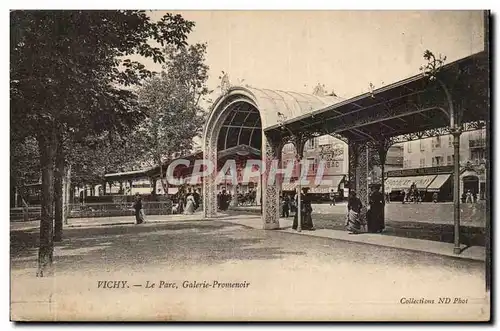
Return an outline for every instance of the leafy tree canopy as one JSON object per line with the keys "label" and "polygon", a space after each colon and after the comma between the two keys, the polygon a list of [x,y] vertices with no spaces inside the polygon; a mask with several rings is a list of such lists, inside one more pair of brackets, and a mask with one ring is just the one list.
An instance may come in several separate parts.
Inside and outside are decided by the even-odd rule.
{"label": "leafy tree canopy", "polygon": [[43,130],[56,124],[75,134],[86,135],[89,130],[99,132],[106,130],[116,131],[126,129],[135,124],[142,118],[142,112],[136,101],[136,95],[127,86],[136,85],[153,74],[141,63],[130,59],[131,54],[151,58],[156,62],[165,63],[165,56],[160,47],[153,45],[171,45],[178,47],[186,44],[187,35],[195,24],[184,19],[179,15],[166,14],[157,22],[152,22],[146,11],[128,10],[125,11],[11,11],[11,108],[12,128],[26,135],[43,134]]}
{"label": "leafy tree canopy", "polygon": [[192,148],[193,138],[201,133],[206,113],[199,104],[210,92],[205,84],[208,78],[208,67],[205,63],[206,45],[202,43],[179,48],[165,47],[165,53],[166,61],[160,74],[147,80],[139,91],[140,104],[147,109],[147,119],[143,121],[134,135],[133,139],[138,155],[141,155],[144,161],[152,161],[151,165],[160,165],[177,154],[186,154]]}

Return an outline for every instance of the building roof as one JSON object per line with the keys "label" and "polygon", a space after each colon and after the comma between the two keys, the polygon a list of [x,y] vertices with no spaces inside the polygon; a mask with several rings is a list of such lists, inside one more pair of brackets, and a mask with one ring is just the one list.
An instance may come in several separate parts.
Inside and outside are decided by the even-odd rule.
{"label": "building roof", "polygon": [[[266,89],[262,89],[251,87],[234,86],[229,88],[226,93],[218,97],[214,104],[207,123],[211,123],[212,116],[218,116],[218,112],[213,110],[230,108],[227,116],[222,126],[218,139],[218,149],[222,150],[241,145],[247,145],[255,148],[260,149],[261,145],[261,135],[254,133],[272,126],[285,120],[295,118],[302,115],[310,113],[342,100],[341,98],[332,96],[321,97],[309,94]],[[207,127],[203,131],[207,133]]]}
{"label": "building roof", "polygon": [[[381,136],[390,137],[447,126],[449,125],[449,118],[446,112],[447,104],[445,95],[438,84],[430,84],[428,78],[420,74],[349,99],[336,102],[316,110],[282,121],[264,129],[266,133],[278,139],[288,136],[295,132],[308,132],[316,134],[339,134],[345,136],[351,141],[364,141],[377,138]],[[456,107],[460,105],[465,109],[462,122],[468,122],[484,120],[489,117],[488,90],[488,70],[485,52],[481,52],[449,64],[443,67],[440,75],[445,78],[456,77],[458,72],[466,72],[471,75],[466,79],[455,79],[453,89]],[[466,91],[466,95],[462,93],[455,91]]]}

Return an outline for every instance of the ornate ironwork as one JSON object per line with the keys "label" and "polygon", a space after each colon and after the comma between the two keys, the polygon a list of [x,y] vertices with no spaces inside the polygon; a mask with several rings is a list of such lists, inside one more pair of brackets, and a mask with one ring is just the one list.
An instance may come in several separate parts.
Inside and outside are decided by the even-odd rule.
{"label": "ornate ironwork", "polygon": [[276,182],[271,185],[268,182],[269,178],[269,174],[273,160],[278,160],[278,167],[281,167],[281,153],[284,145],[282,141],[273,140],[268,138],[264,133],[263,136],[263,144],[265,147],[265,153],[266,171],[262,178],[262,182],[264,195],[262,198],[263,207],[264,229],[279,229],[279,219],[280,215],[279,210],[279,205],[281,186],[281,181],[280,176],[276,176]]}
{"label": "ornate ironwork", "polygon": [[[394,143],[400,143],[404,142],[417,140],[439,136],[445,135],[452,134],[449,127],[442,127],[440,128],[432,129],[403,135],[399,136],[392,137]],[[484,129],[486,125],[484,121],[477,121],[473,122],[463,123],[461,127],[462,132],[469,131],[473,131],[477,130]]]}

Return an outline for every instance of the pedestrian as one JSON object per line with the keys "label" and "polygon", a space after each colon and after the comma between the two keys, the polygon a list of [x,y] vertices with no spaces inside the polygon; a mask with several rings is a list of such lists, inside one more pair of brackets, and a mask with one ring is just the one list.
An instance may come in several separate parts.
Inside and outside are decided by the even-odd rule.
{"label": "pedestrian", "polygon": [[283,195],[282,198],[282,211],[281,216],[287,218],[289,217],[289,213],[290,207],[289,197],[287,195]]}
{"label": "pedestrian", "polygon": [[466,203],[470,203],[474,202],[472,200],[472,194],[470,190],[467,190],[466,197]]}
{"label": "pedestrian", "polygon": [[197,189],[194,189],[193,195],[194,201],[194,205],[196,211],[199,208],[200,204],[200,194],[199,194]]}
{"label": "pedestrian", "polygon": [[335,198],[335,194],[334,189],[331,189],[330,196],[330,206],[335,206],[336,204]]}
{"label": "pedestrian", "polygon": [[311,231],[315,230],[312,220],[312,202],[308,193],[309,189],[308,187],[303,187],[301,194],[301,203],[299,207],[298,202],[298,193],[295,197],[294,201],[295,199],[297,206],[297,212],[294,216],[294,220],[293,222],[292,229],[296,230],[298,226],[298,216],[300,211],[301,219],[301,229],[306,230],[311,230]]}
{"label": "pedestrian", "polygon": [[136,193],[134,205],[133,206],[135,210],[135,216],[136,220],[135,224],[141,224],[145,222],[145,214],[143,210],[142,199],[139,193]]}
{"label": "pedestrian", "polygon": [[383,195],[379,190],[379,185],[372,185],[371,189],[371,193],[369,197],[369,202],[370,208],[367,213],[367,222],[368,232],[374,233],[381,232],[385,229],[384,220],[384,199]]}
{"label": "pedestrian", "polygon": [[191,190],[189,190],[186,199],[186,206],[184,212],[184,214],[189,215],[193,214],[195,210],[195,202],[192,192],[191,194]]}
{"label": "pedestrian", "polygon": [[290,208],[290,212],[295,214],[297,211],[296,203],[293,197],[294,196],[289,196],[289,202]]}
{"label": "pedestrian", "polygon": [[220,211],[222,207],[221,208],[222,204],[222,192],[219,191],[217,195],[217,206]]}
{"label": "pedestrian", "polygon": [[221,211],[225,211],[227,210],[229,206],[230,196],[226,191],[227,190],[223,189],[221,194],[220,201],[220,207],[219,207]]}
{"label": "pedestrian", "polygon": [[433,202],[436,203],[438,202],[438,194],[439,193],[435,192],[433,194]]}
{"label": "pedestrian", "polygon": [[184,213],[185,199],[184,187],[181,187],[178,192],[177,194],[178,206],[177,212],[180,214]]}
{"label": "pedestrian", "polygon": [[352,234],[357,234],[361,232],[361,228],[362,224],[361,219],[361,214],[362,204],[360,200],[357,196],[355,191],[351,190],[349,195],[347,207],[347,214],[346,229]]}

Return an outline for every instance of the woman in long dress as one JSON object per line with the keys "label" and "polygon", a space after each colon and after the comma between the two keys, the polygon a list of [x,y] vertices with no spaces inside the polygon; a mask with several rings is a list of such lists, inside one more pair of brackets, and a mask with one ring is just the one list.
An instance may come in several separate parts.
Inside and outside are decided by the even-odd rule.
{"label": "woman in long dress", "polygon": [[379,185],[374,185],[371,187],[372,191],[369,197],[370,208],[367,214],[368,232],[374,233],[383,231],[385,227],[384,220],[384,199],[383,195],[379,190]]}
{"label": "woman in long dress", "polygon": [[135,210],[135,214],[136,220],[135,224],[141,224],[145,222],[145,215],[143,209],[141,196],[140,196],[138,192],[136,195],[136,198],[133,206]]}
{"label": "woman in long dress", "polygon": [[195,202],[194,198],[192,194],[189,194],[186,198],[186,206],[184,210],[184,214],[193,214],[195,210]]}
{"label": "woman in long dress", "polygon": [[362,204],[360,200],[357,196],[355,191],[351,191],[350,196],[348,200],[348,206],[347,222],[346,227],[348,231],[352,234],[357,234],[361,232],[361,227],[362,223],[361,218],[361,214]]}

